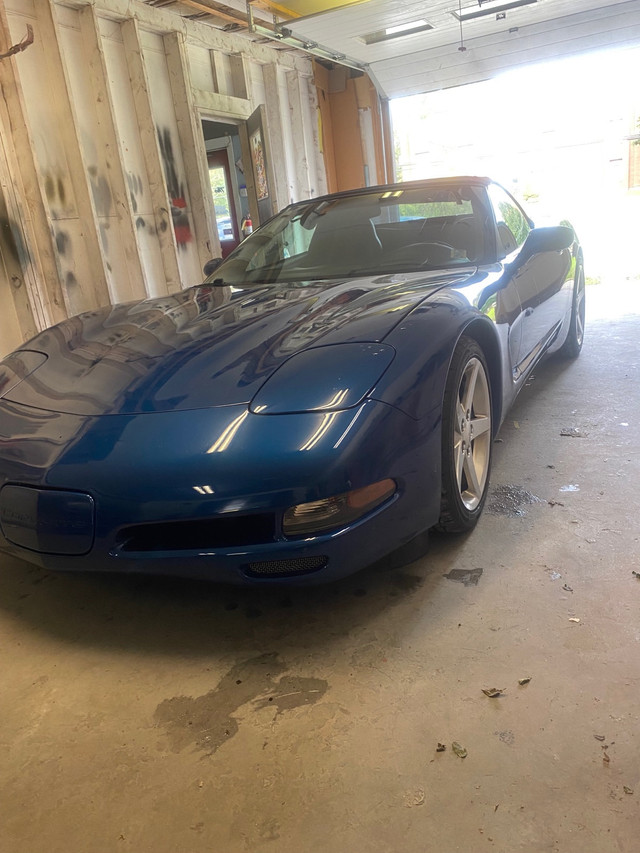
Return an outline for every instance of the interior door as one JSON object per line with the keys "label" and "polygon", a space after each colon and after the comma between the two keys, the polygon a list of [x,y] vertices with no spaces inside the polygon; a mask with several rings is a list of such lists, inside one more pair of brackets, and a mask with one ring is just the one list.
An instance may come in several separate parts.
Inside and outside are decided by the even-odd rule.
{"label": "interior door", "polygon": [[278,211],[277,201],[275,195],[275,181],[273,171],[265,109],[264,105],[260,105],[246,121],[244,134],[240,133],[243,150],[243,162],[252,164],[250,169],[245,168],[245,175],[248,187],[252,190],[250,197],[250,203],[252,218],[256,218],[257,222],[253,221],[253,228],[265,222]]}

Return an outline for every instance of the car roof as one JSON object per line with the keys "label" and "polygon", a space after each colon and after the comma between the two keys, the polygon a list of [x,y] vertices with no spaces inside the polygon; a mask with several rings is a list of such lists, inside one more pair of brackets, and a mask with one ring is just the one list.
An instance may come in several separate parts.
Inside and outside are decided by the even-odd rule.
{"label": "car roof", "polygon": [[368,194],[379,192],[391,192],[403,190],[426,188],[430,186],[457,186],[461,184],[474,184],[480,186],[486,186],[495,182],[491,178],[484,176],[450,176],[446,177],[431,178],[404,182],[398,182],[351,189],[314,197],[295,204],[321,201]]}

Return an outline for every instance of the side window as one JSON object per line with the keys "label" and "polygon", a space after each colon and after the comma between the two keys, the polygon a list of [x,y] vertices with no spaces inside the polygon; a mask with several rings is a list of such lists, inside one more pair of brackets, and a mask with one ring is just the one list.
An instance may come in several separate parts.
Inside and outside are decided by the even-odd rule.
{"label": "side window", "polygon": [[495,216],[497,231],[497,238],[498,254],[502,257],[508,255],[523,244],[531,229],[521,210],[507,192],[495,184],[491,184],[488,188],[488,194]]}

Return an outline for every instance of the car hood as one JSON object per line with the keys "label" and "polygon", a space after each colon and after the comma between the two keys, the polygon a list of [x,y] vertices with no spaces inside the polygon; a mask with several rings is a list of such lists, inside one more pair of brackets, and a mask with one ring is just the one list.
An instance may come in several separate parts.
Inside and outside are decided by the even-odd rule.
{"label": "car hood", "polygon": [[461,286],[476,270],[467,268],[463,271],[444,271],[313,282],[238,286],[199,285],[174,295],[118,305],[80,314],[39,334],[21,349],[46,353],[46,361],[4,395],[8,400],[47,410],[82,415],[100,415],[166,411],[249,403],[259,388],[280,365],[297,352],[314,346],[352,342],[379,342],[419,303],[446,285]]}

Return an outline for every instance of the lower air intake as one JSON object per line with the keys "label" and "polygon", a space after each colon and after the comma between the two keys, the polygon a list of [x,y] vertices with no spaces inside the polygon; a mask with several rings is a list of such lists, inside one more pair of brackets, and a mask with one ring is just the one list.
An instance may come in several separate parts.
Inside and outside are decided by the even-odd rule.
{"label": "lower air intake", "polygon": [[325,556],[316,556],[312,557],[303,557],[287,560],[265,561],[249,563],[248,567],[247,574],[255,577],[283,577],[308,573],[320,570],[326,567],[329,559]]}

